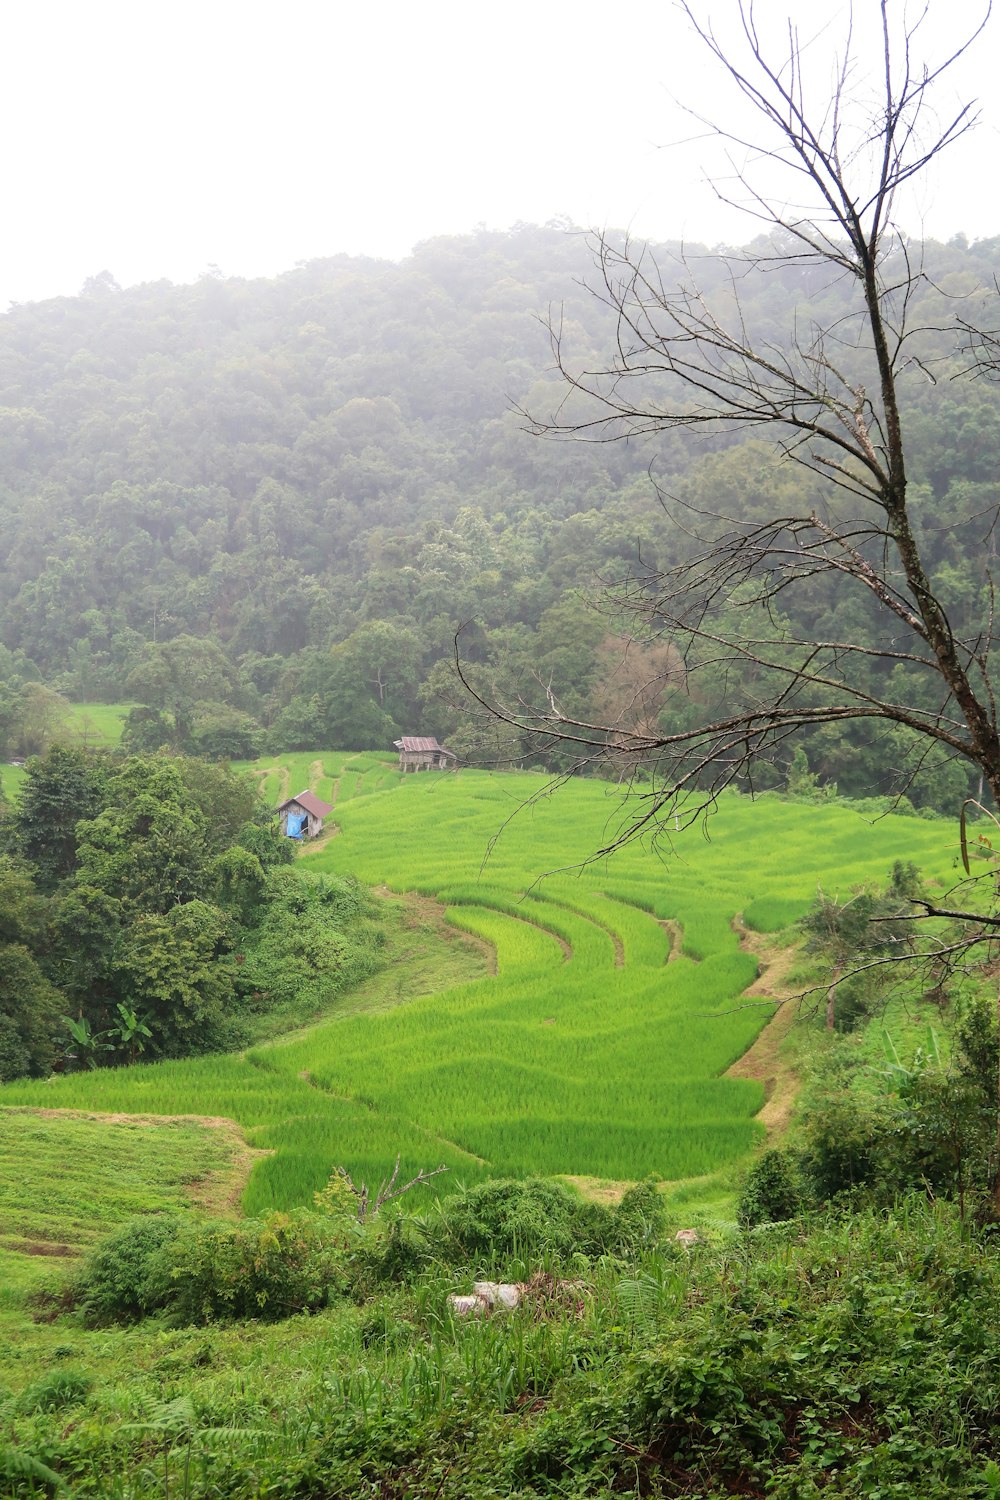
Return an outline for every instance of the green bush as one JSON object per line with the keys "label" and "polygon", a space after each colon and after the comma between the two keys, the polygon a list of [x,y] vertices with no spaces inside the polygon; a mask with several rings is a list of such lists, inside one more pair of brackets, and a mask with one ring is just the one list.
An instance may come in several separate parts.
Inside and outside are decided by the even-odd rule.
{"label": "green bush", "polygon": [[427,1267],[433,1255],[432,1237],[428,1236],[424,1221],[401,1213],[390,1217],[380,1216],[368,1225],[356,1241],[351,1256],[351,1278],[353,1295],[360,1301],[385,1283],[410,1284]]}
{"label": "green bush", "polygon": [[116,1232],[100,1243],[84,1264],[77,1283],[77,1300],[87,1321],[92,1324],[135,1321],[166,1305],[170,1286],[163,1276],[161,1252],[178,1234],[182,1221],[174,1215],[146,1215],[128,1221]]}
{"label": "green bush", "polygon": [[576,1252],[597,1255],[614,1248],[618,1240],[634,1233],[642,1215],[642,1207],[648,1207],[645,1188],[639,1200],[632,1200],[623,1215],[582,1199],[561,1183],[540,1179],[513,1180],[497,1179],[482,1183],[449,1200],[442,1210],[442,1227],[446,1242],[463,1256],[502,1259],[509,1256],[527,1257],[548,1254],[566,1258]]}
{"label": "green bush", "polygon": [[187,1225],[162,1249],[159,1268],[169,1281],[168,1312],[182,1322],[199,1323],[226,1318],[280,1319],[301,1311],[316,1310],[348,1285],[346,1247],[342,1234],[327,1220],[302,1210],[234,1223],[202,1223]]}
{"label": "green bush", "polygon": [[782,1222],[796,1217],[807,1206],[808,1198],[799,1163],[790,1153],[774,1149],[765,1151],[747,1173],[738,1200],[737,1215],[740,1223],[746,1227],[755,1227],[762,1224]]}
{"label": "green bush", "polygon": [[334,877],[305,879],[294,869],[280,867],[269,870],[255,917],[255,926],[245,934],[238,986],[246,1004],[256,1009],[293,1008],[305,1015],[384,967],[385,934],[376,920],[377,906],[354,879]]}
{"label": "green bush", "polygon": [[657,1240],[662,1234],[666,1217],[662,1198],[653,1180],[647,1180],[628,1189],[612,1213],[608,1248],[620,1253],[634,1253],[644,1245]]}
{"label": "green bush", "polygon": [[58,1411],[81,1402],[88,1395],[93,1383],[92,1378],[85,1372],[64,1368],[49,1372],[23,1390],[17,1400],[16,1408],[19,1413],[26,1415]]}

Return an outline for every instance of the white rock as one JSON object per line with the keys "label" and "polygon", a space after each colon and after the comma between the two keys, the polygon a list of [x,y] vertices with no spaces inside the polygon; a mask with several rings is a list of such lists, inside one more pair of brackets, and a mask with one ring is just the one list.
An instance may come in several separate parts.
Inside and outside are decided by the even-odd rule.
{"label": "white rock", "polygon": [[678,1230],[675,1235],[675,1240],[687,1246],[700,1243],[701,1237],[696,1229],[691,1228]]}
{"label": "white rock", "polygon": [[470,1295],[450,1294],[447,1300],[448,1304],[455,1316],[481,1316],[489,1310],[489,1305],[484,1299],[477,1295]]}
{"label": "white rock", "polygon": [[484,1300],[490,1308],[501,1306],[509,1310],[516,1308],[522,1300],[523,1294],[523,1287],[518,1284],[511,1284],[487,1282],[475,1282],[473,1289],[473,1293]]}

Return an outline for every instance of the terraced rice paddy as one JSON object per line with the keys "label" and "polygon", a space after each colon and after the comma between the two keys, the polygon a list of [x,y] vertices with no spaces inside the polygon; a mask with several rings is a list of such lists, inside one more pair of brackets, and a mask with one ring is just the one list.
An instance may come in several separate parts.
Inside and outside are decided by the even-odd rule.
{"label": "terraced rice paddy", "polygon": [[310,872],[352,872],[372,885],[423,893],[446,903],[453,924],[486,940],[495,950],[497,975],[432,995],[407,994],[402,974],[398,1006],[382,1013],[343,1014],[248,1054],[69,1077],[4,1089],[3,1102],[152,1113],[227,1115],[243,1125],[252,1144],[274,1152],[255,1168],[245,1199],[248,1210],[305,1202],[337,1163],[370,1181],[386,1174],[400,1151],[403,1171],[445,1163],[453,1170],[442,1184],[489,1175],[541,1172],[616,1179],[697,1177],[739,1160],[760,1137],[761,1085],[725,1074],[774,1012],[768,1002],[742,1003],[741,992],[756,978],[756,961],[741,948],[731,922],[738,911],[762,930],[775,930],[804,909],[818,887],[845,890],[862,879],[882,880],[895,858],[914,859],[930,877],[948,874],[955,840],[951,824],[892,817],[872,826],[846,808],[727,798],[707,839],[696,828],[678,837],[673,855],[633,846],[604,861],[582,864],[622,817],[619,795],[602,783],[578,780],[539,800],[541,777],[473,772],[400,777],[385,756],[295,755],[254,769],[274,802],[308,786],[336,804],[334,833],[309,851]]}

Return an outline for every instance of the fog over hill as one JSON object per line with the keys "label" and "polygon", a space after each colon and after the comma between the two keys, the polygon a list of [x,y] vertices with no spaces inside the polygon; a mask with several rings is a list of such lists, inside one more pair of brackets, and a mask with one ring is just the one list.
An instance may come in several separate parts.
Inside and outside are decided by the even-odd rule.
{"label": "fog over hill", "polygon": [[[20,683],[37,678],[78,700],[132,698],[161,715],[152,737],[176,722],[208,744],[240,754],[268,730],[284,747],[385,745],[403,728],[453,735],[472,732],[449,671],[459,625],[473,666],[515,684],[521,674],[541,674],[569,707],[589,711],[615,700],[619,623],[586,602],[597,583],[673,559],[692,542],[659,505],[647,473],[651,463],[664,489],[707,509],[749,514],[780,490],[817,484],[794,466],[777,468],[763,443],[669,437],[625,444],[554,443],[531,436],[516,408],[547,414],[563,401],[545,320],[559,318],[570,361],[600,369],[615,335],[609,312],[582,284],[595,276],[589,238],[573,228],[519,226],[510,232],[430,239],[400,263],[336,255],[268,280],[205,278],[185,287],[158,282],[121,290],[110,277],[92,278],[80,296],[18,306],[0,320],[0,671],[8,717]],[[977,516],[996,503],[997,392],[989,383],[949,379],[961,362],[942,346],[935,385],[915,367],[906,389],[911,481],[928,528],[928,554],[957,613],[980,609],[973,528],[965,557],[934,548],[934,510]],[[849,288],[789,267],[743,283],[743,315],[778,345],[791,323],[840,317]],[[998,241],[966,242],[928,245],[918,314],[930,324],[943,301],[990,283],[1000,257]],[[818,735],[810,757],[845,790],[878,790],[879,766],[855,735],[850,746]],[[838,598],[818,587],[804,628],[865,631],[865,618],[838,619]],[[723,263],[688,245],[706,287],[721,286]],[[654,250],[666,275],[676,274],[677,244]]]}

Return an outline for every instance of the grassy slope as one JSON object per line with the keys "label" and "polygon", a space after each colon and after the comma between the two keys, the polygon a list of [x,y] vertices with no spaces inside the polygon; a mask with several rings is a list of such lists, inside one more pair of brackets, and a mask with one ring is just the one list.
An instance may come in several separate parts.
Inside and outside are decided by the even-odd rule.
{"label": "grassy slope", "polygon": [[134,704],[126,703],[111,704],[99,703],[72,703],[70,707],[68,722],[72,738],[90,745],[114,745],[120,741],[125,721]]}
{"label": "grassy slope", "polygon": [[[17,1306],[22,1290],[67,1261],[23,1253],[0,1249],[0,1404],[19,1449],[75,1466],[75,1493],[119,1497],[187,1490],[190,1453],[197,1455],[192,1494],[225,1493],[255,1493],[256,1475],[284,1473],[315,1443],[315,1423],[354,1453],[352,1432],[379,1471],[392,1460],[378,1457],[379,1434],[397,1409],[426,1418],[465,1402],[489,1452],[517,1451],[527,1421],[532,1431],[575,1400],[592,1400],[595,1379],[618,1390],[633,1346],[645,1371],[637,1324],[625,1335],[616,1278],[598,1280],[582,1320],[457,1327],[440,1318],[445,1291],[467,1283],[438,1277],[408,1299],[393,1291],[378,1311],[346,1305],[280,1326],[164,1330],[158,1325],[87,1333],[71,1324],[33,1325]],[[712,844],[684,865],[643,877],[637,856],[579,879],[543,882],[552,900],[525,904],[516,893],[532,866],[509,855],[504,875],[489,867],[489,886],[453,859],[438,877],[450,884],[454,919],[496,946],[500,976],[491,981],[484,948],[445,939],[441,906],[431,899],[386,896],[395,964],[342,1003],[342,1020],[320,1023],[254,1056],[66,1079],[39,1090],[53,1103],[70,1088],[121,1098],[120,1108],[163,1110],[171,1088],[202,1099],[202,1109],[271,1120],[254,1138],[294,1158],[295,1130],[306,1144],[319,1124],[302,1064],[319,1070],[353,1034],[368,1048],[358,1079],[377,1093],[426,1025],[439,1048],[456,1004],[465,1036],[470,1012],[482,1007],[494,1046],[510,1004],[523,1016],[531,995],[526,968],[547,1008],[565,994],[570,1020],[612,992],[613,1032],[626,1020],[617,983],[650,972],[702,975],[720,941],[732,957],[729,914],[756,899],[774,914],[807,900],[823,871],[823,849],[837,846],[841,881],[880,876],[897,853],[946,870],[948,828],[907,821],[873,833],[841,810],[817,830],[813,811],[766,804],[766,847],[783,837],[803,868],[761,858],[750,808],[733,803]],[[194,1125],[50,1118],[0,1109],[0,1232],[7,1244],[48,1235],[78,1251],[125,1212],[164,1208],[204,1195],[216,1209],[241,1166],[227,1137]],[[405,886],[408,858],[425,866],[441,848],[468,859],[496,813],[496,787],[471,777],[394,792],[390,773],[377,771],[383,793],[356,805],[338,805],[344,831],[309,853],[314,868],[347,868],[352,852],[365,873]],[[678,1339],[700,1268],[650,1264],[647,1288]],[[31,1407],[31,1393],[62,1372],[81,1373],[89,1390],[52,1417]],[[449,1427],[425,1493],[469,1494]],[[676,1220],[698,1220],[688,1205],[714,1206],[719,1177],[677,1183],[669,1197]],[[797,1271],[778,1256],[774,1291],[786,1317]],[[564,854],[568,838],[549,822],[529,856]],[[296,1123],[280,1117],[294,1079],[303,1114]],[[699,952],[700,960],[668,958],[673,933]],[[391,1066],[380,1048],[387,1027],[403,1043]],[[670,932],[634,905],[639,899],[669,914]],[[341,1115],[344,1145],[357,1125],[357,1100]],[[397,1331],[385,1345],[369,1343],[374,1325]],[[590,786],[575,807],[586,829],[586,800],[604,793]],[[325,771],[349,775],[338,757],[323,757]],[[465,779],[473,811],[453,799]],[[577,1378],[577,1343],[586,1363],[585,1390]],[[756,942],[760,954],[774,965],[774,944]],[[570,978],[583,950],[587,975]],[[464,818],[470,837],[457,839],[454,826]],[[857,1275],[874,1262],[864,1247]],[[547,1030],[530,1032],[535,1053]],[[848,1234],[836,1270],[851,1251]]]}
{"label": "grassy slope", "polygon": [[253,1160],[238,1132],[224,1120],[210,1124],[191,1120],[119,1119],[0,1108],[0,1307],[52,1270],[53,1264],[71,1263],[129,1214],[180,1208],[196,1202],[216,1212],[233,1211]]}
{"label": "grassy slope", "polygon": [[[157,1324],[88,1333],[71,1322],[35,1325],[16,1306],[21,1290],[62,1261],[0,1250],[0,1408],[19,1453],[35,1453],[74,1475],[73,1492],[96,1497],[210,1493],[257,1494],[261,1476],[288,1476],[298,1465],[344,1463],[338,1482],[352,1493],[398,1463],[409,1492],[451,1497],[498,1493],[490,1477],[481,1491],[464,1473],[479,1464],[509,1490],[525,1443],[565,1473],[607,1462],[577,1493],[610,1493],[631,1478],[611,1479],[615,1454],[630,1464],[643,1435],[615,1424],[613,1393],[660,1359],[666,1327],[675,1364],[689,1344],[693,1370],[706,1367],[708,1310],[713,1348],[734,1319],[734,1349],[745,1332],[731,1303],[734,1286],[754,1275],[755,1350],[762,1321],[781,1323],[780,1350],[793,1336],[795,1360],[830,1350],[818,1413],[859,1381],[856,1361],[840,1372],[829,1330],[823,1277],[832,1266],[831,1307],[844,1284],[853,1290],[892,1253],[894,1269],[872,1295],[888,1331],[901,1326],[924,1289],[925,1228],[908,1224],[883,1230],[884,1243],[870,1245],[845,1225],[840,1244],[808,1246],[776,1246],[771,1270],[740,1257],[736,1279],[723,1251],[717,1273],[707,1255],[650,1261],[641,1283],[598,1275],[581,1317],[455,1325],[440,1316],[446,1292],[469,1281],[438,1273],[412,1295],[390,1290],[375,1309],[344,1304],[272,1327],[244,1325],[168,1330]],[[643,883],[631,862],[619,868],[614,887],[622,899],[601,908],[609,876],[547,884],[561,904],[550,917],[590,952],[593,986],[604,989],[626,965],[662,968],[670,942],[662,925],[633,921],[631,899],[688,916],[705,962],[721,925],[695,899],[718,888],[721,914],[768,899],[783,878],[805,903],[817,881],[817,851],[835,846],[842,880],[881,878],[895,851],[945,870],[947,828],[911,822],[873,831],[842,813],[817,831],[811,810],[765,807],[769,843],[785,838],[785,869],[734,865],[751,843],[744,808],[736,805],[711,846],[683,867],[692,889],[671,870]],[[126,1210],[172,1206],[202,1192],[217,1204],[237,1168],[224,1138],[189,1123],[163,1127],[1,1111],[0,1116],[0,1232],[12,1236],[70,1235],[79,1249]],[[402,963],[377,976],[343,1006],[353,1020],[315,1026],[262,1053],[243,1073],[258,1073],[263,1111],[289,1072],[355,1026],[373,1042],[373,1023],[421,1014],[420,1004],[398,1006],[421,988],[479,995],[496,1029],[500,980],[467,984],[489,969],[482,950],[447,942],[436,901],[390,898],[392,945]],[[346,868],[352,851],[366,872],[405,885],[401,841],[424,851],[439,836],[466,857],[487,825],[465,813],[472,837],[459,841],[439,808],[455,788],[414,787],[406,797],[436,797],[434,818],[406,828],[406,805],[388,799],[379,817],[340,805],[345,832],[310,854],[315,868]],[[491,939],[515,980],[524,954],[552,993],[567,983],[566,938],[502,911],[513,887],[502,879],[489,889],[493,905],[468,904],[464,868],[450,870],[457,919]],[[944,1489],[924,1475],[927,1495],[978,1494],[975,1459],[944,1431],[933,1444],[955,1443]],[[91,1092],[118,1083],[133,1108],[152,1099],[167,1068],[76,1079]],[[64,1372],[82,1375],[82,1394],[51,1416],[32,1397]],[[717,1192],[717,1178],[676,1184],[670,1202],[679,1217]],[[578,1403],[591,1444],[567,1435],[565,1455],[547,1436]],[[842,1403],[834,1402],[828,1444],[816,1461],[820,1475],[835,1464]],[[907,1358],[904,1344],[884,1351],[895,1391]],[[191,1063],[189,1080],[208,1106],[213,1087]],[[632,1286],[643,1289],[643,1323],[625,1311]],[[453,1430],[455,1409],[469,1411],[467,1448]],[[872,1336],[872,1389],[878,1388],[882,1344]],[[913,1239],[913,1288],[901,1249],[907,1232]],[[540,847],[555,855],[561,846],[547,825]],[[370,1049],[366,1076],[377,1085],[380,1059]],[[868,1452],[854,1426],[844,1451]],[[807,1331],[810,1296],[817,1305],[817,1336]],[[596,926],[592,934],[566,920],[573,914]],[[753,1372],[740,1372],[739,1389],[751,1391]],[[667,968],[703,967],[675,956]],[[938,1407],[945,1381],[933,1375]],[[794,1305],[797,1336],[786,1327]],[[372,1327],[392,1334],[372,1342]],[[422,1007],[432,1017],[441,1000]]]}
{"label": "grassy slope", "polygon": [[448,1317],[446,1293],[469,1287],[474,1272],[433,1268],[412,1287],[394,1285],[276,1325],[243,1323],[169,1329],[159,1321],[89,1332],[71,1319],[39,1326],[0,1315],[0,1457],[35,1458],[59,1470],[71,1494],[91,1500],[259,1500],[263,1496],[408,1496],[415,1500],[496,1500],[500,1495],[603,1500],[619,1494],[780,1497],[895,1496],[926,1500],[984,1500],[995,1495],[996,1304],[1000,1289],[995,1253],[958,1229],[947,1209],[909,1203],[895,1215],[837,1220],[804,1232],[798,1224],[732,1245],[647,1253],[639,1266],[574,1266],[572,1302],[483,1320]]}

